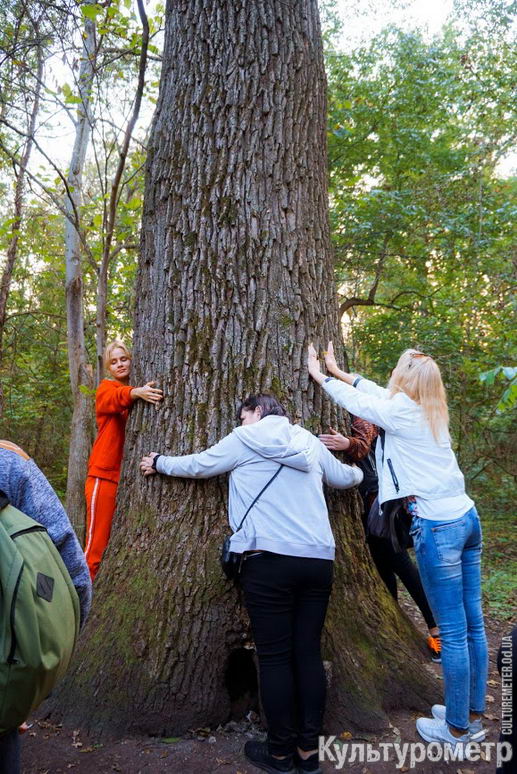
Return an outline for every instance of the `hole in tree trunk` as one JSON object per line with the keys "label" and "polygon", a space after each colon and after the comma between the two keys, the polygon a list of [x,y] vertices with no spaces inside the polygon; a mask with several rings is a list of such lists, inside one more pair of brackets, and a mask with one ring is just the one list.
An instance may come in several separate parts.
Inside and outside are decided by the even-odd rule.
{"label": "hole in tree trunk", "polygon": [[228,658],[225,673],[225,684],[228,691],[231,703],[231,720],[238,720],[244,717],[251,710],[259,712],[258,687],[256,657],[254,649],[249,647],[241,647],[232,651]]}

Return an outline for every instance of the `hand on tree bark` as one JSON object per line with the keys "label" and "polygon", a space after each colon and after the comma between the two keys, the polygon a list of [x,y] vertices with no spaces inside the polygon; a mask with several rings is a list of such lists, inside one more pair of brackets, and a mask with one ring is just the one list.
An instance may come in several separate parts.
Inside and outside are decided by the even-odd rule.
{"label": "hand on tree bark", "polygon": [[140,469],[144,476],[154,475],[157,471],[153,466],[153,462],[155,457],[159,456],[158,453],[152,452],[148,455],[143,457],[140,463]]}
{"label": "hand on tree bark", "polygon": [[347,450],[350,445],[350,440],[346,437],[330,427],[329,430],[329,434],[320,434],[319,437],[320,441],[329,449],[338,451]]}
{"label": "hand on tree bark", "polygon": [[144,401],[156,404],[160,402],[163,398],[163,391],[152,386],[156,384],[156,382],[152,381],[145,384],[144,386],[135,388],[131,391],[131,397],[143,399]]}
{"label": "hand on tree bark", "polygon": [[317,352],[312,343],[308,346],[308,370],[310,375],[317,383],[321,384],[325,378],[323,374],[321,373],[320,364]]}
{"label": "hand on tree bark", "polygon": [[333,345],[332,341],[329,341],[327,351],[324,352],[324,358],[327,371],[334,376],[348,384],[352,384],[356,375],[353,375],[341,370],[338,366],[335,357]]}
{"label": "hand on tree bark", "polygon": [[328,341],[327,351],[323,352],[324,356],[325,365],[328,372],[335,375],[339,370],[335,357],[333,346],[333,341]]}

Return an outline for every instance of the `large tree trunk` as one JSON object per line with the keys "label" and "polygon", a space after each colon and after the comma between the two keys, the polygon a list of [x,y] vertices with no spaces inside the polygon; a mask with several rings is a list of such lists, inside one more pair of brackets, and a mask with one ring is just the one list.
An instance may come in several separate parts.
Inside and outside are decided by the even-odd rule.
{"label": "large tree trunk", "polygon": [[[230,703],[224,677],[229,654],[241,644],[248,627],[235,590],[224,580],[217,560],[222,539],[226,533],[226,480],[199,481],[141,477],[137,466],[142,453],[154,450],[176,454],[199,451],[232,429],[239,398],[252,391],[271,390],[284,401],[292,418],[315,430],[337,420],[333,406],[306,378],[306,344],[340,338],[327,215],[326,160],[326,89],[316,0],[169,1],[161,91],[149,152],[133,360],[135,384],[155,377],[167,396],[160,409],[136,403],[127,428],[125,457],[114,534],[97,581],[95,606],[73,671],[59,699],[67,722],[80,724],[99,733],[180,733],[191,727],[220,723],[228,718]],[[374,576],[365,546],[355,493],[331,497],[337,552],[336,581],[327,621],[325,644],[332,676],[328,726],[374,728],[386,725],[385,711],[393,704],[418,707],[431,689],[416,648],[417,636]]]}

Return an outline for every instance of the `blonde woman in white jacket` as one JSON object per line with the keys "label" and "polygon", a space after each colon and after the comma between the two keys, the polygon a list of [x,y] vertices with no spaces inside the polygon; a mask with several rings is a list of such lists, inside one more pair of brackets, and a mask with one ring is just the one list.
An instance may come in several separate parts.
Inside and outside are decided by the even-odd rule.
{"label": "blonde woman in white jacket", "polygon": [[488,669],[488,652],[482,612],[480,567],[482,542],[480,521],[473,502],[465,492],[464,479],[452,450],[448,427],[448,412],[445,392],[439,368],[431,356],[413,349],[404,351],[391,375],[387,390],[358,375],[338,369],[331,341],[323,357],[331,377],[322,373],[317,353],[313,346],[309,347],[308,369],[311,376],[333,400],[351,413],[384,429],[384,445],[377,443],[376,458],[379,480],[379,503],[403,497],[412,519],[411,530],[422,583],[441,634],[445,695],[445,705],[433,705],[431,718],[418,718],[417,731],[427,741],[455,745],[485,739],[481,719],[485,706],[485,694]]}

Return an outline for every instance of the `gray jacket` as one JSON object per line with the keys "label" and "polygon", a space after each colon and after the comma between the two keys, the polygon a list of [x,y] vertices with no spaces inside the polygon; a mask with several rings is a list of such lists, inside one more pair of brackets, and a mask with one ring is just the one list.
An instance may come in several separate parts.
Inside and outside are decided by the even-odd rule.
{"label": "gray jacket", "polygon": [[337,488],[349,488],[361,483],[363,474],[359,468],[340,463],[318,439],[302,427],[290,424],[287,418],[269,415],[257,422],[237,428],[215,445],[202,453],[177,457],[160,456],[157,462],[157,472],[188,478],[207,478],[231,471],[229,482],[229,518],[231,529],[236,530],[248,508],[264,486],[278,469],[280,464],[284,465],[279,474],[252,508],[241,529],[231,537],[231,550],[237,553],[253,550],[264,550],[286,555],[311,558],[334,559],[335,546],[323,491],[323,482]]}

